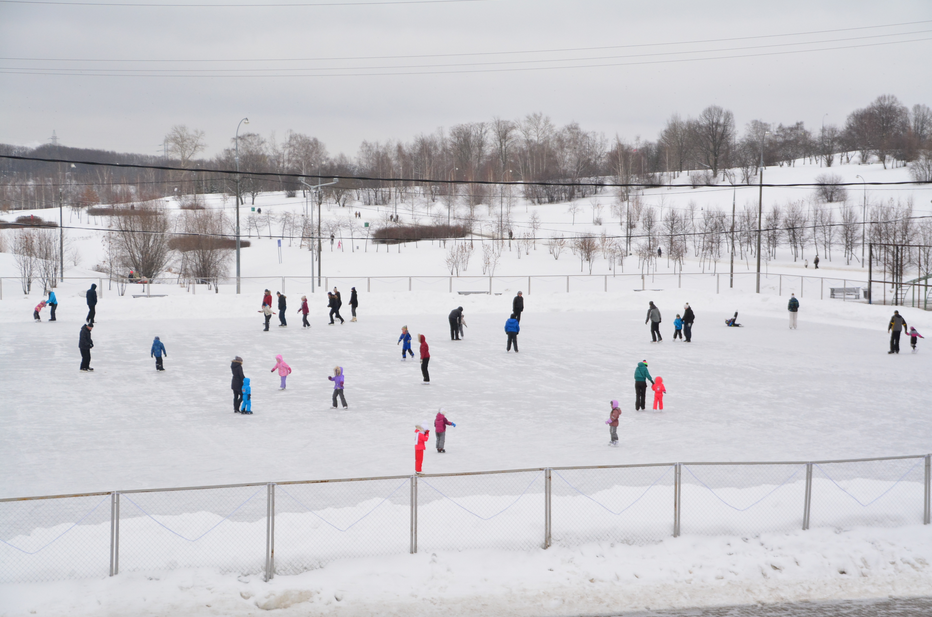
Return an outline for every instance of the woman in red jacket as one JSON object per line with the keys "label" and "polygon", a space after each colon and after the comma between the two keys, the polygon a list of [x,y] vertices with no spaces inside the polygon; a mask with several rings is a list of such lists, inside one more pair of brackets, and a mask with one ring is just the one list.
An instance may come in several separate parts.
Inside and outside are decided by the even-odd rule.
{"label": "woman in red jacket", "polygon": [[422,464],[427,441],[429,440],[429,430],[425,429],[424,426],[429,426],[429,422],[424,422],[424,423],[416,425],[415,458],[415,469],[416,473],[421,473],[422,469]]}
{"label": "woman in red jacket", "polygon": [[423,334],[419,334],[420,348],[421,367],[423,378],[423,383],[429,383],[430,379],[428,370],[428,366],[430,358],[429,349],[425,336]]}

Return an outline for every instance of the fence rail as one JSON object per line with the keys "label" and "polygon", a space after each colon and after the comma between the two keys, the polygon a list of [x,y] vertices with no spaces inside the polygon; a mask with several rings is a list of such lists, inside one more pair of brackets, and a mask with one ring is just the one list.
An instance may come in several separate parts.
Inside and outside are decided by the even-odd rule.
{"label": "fence rail", "polygon": [[931,454],[850,460],[728,463],[699,462],[545,468],[151,489],[0,499],[0,582],[33,582],[113,576],[121,572],[203,567],[270,577],[312,570],[336,559],[436,550],[493,549],[516,550],[594,542],[650,543],[683,533],[704,535],[781,533],[814,527],[893,526],[930,523]]}

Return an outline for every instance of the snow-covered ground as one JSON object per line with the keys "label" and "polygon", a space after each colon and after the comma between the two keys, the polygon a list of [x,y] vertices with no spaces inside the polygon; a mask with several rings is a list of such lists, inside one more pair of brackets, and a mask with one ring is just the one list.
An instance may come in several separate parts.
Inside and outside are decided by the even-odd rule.
{"label": "snow-covered ground", "polygon": [[[167,297],[139,298],[104,290],[94,331],[93,375],[78,372],[77,335],[86,311],[82,294],[90,281],[68,281],[59,289],[59,322],[31,323],[38,294],[19,296],[13,279],[3,280],[0,326],[2,497],[233,483],[402,475],[412,473],[412,424],[431,419],[441,405],[457,426],[448,434],[446,455],[428,449],[424,471],[434,473],[558,466],[703,461],[793,461],[925,454],[932,451],[932,420],[928,415],[932,350],[927,338],[912,355],[904,336],[901,355],[887,355],[889,307],[803,296],[798,330],[787,329],[786,285],[782,295],[716,294],[713,286],[679,289],[672,278],[610,291],[531,291],[521,323],[520,354],[505,353],[503,325],[522,279],[503,285],[500,295],[460,295],[439,291],[360,293],[360,322],[329,327],[319,289],[311,300],[311,329],[302,331],[296,310],[307,281],[288,280],[289,326],[262,333],[257,287],[275,287],[275,277],[307,275],[308,251],[285,247],[281,266],[273,241],[255,240],[243,253],[245,276],[263,276],[238,297],[225,285],[219,294],[170,289]],[[403,534],[399,554],[332,561],[320,569],[263,583],[259,575],[220,574],[216,569],[128,572],[112,579],[0,586],[0,614],[258,614],[262,609],[283,608],[283,614],[505,614],[564,615],[679,606],[932,593],[930,528],[915,524],[889,530],[836,524],[808,531],[735,529],[734,535],[705,536],[685,524],[683,537],[639,545],[613,544],[607,540],[560,544],[561,520],[554,520],[555,547],[509,552],[476,542],[475,530],[450,523],[453,541],[408,556]],[[443,247],[424,243],[402,247],[324,252],[324,275],[336,277],[444,275]],[[567,253],[556,263],[541,246],[519,260],[506,250],[498,275],[578,274],[580,263]],[[663,413],[633,411],[633,370],[644,359],[668,387]],[[422,386],[417,361],[401,362],[397,340],[402,324],[431,344],[431,386]],[[231,414],[230,359],[242,355],[246,374],[253,380],[254,416]],[[672,341],[672,320],[688,300],[697,314],[692,344]],[[348,410],[330,411],[330,375],[335,364],[345,367]],[[649,299],[662,310],[664,343],[652,344],[644,319]],[[608,448],[608,401],[621,400],[621,448]],[[464,341],[450,341],[446,313],[463,305],[468,325]],[[99,260],[99,232],[87,231],[80,238],[86,267]],[[147,353],[156,334],[167,346],[166,372],[157,374]],[[283,393],[270,370],[278,353],[295,369]],[[827,276],[865,277],[855,264],[845,268],[837,257],[819,269]],[[568,234],[574,231],[565,204],[540,213]],[[908,323],[932,333],[932,316],[917,310],[903,310]],[[816,274],[784,258],[769,265],[770,273]],[[767,181],[796,178],[804,172],[798,168],[774,170]],[[863,502],[883,494],[883,485],[858,486]],[[903,169],[881,174],[864,166],[849,171],[897,180]],[[15,276],[10,255],[0,255],[0,275]],[[720,475],[717,486],[756,486],[744,476],[732,482]],[[744,328],[730,329],[722,322],[737,309]],[[16,541],[28,540],[27,517],[17,521]],[[775,473],[760,485],[778,484],[786,478]],[[915,191],[916,203],[928,203],[927,191]],[[478,255],[467,273],[479,274]],[[611,274],[602,260],[597,274]]]}

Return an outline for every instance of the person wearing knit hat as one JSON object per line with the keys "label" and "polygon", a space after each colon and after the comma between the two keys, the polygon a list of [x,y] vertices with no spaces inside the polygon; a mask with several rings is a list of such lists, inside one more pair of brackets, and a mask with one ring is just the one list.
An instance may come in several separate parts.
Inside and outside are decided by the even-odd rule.
{"label": "person wearing knit hat", "polygon": [[650,381],[653,386],[654,380],[649,373],[647,361],[643,360],[638,365],[635,372],[636,403],[635,410],[644,410],[646,407],[645,397],[646,399],[646,381]]}
{"label": "person wearing knit hat", "polygon": [[426,448],[426,444],[429,439],[429,431],[426,427],[430,426],[429,421],[425,421],[415,425],[416,432],[415,447],[415,469],[416,473],[421,473],[424,454]]}
{"label": "person wearing knit hat", "polygon": [[445,442],[446,426],[456,426],[456,424],[447,419],[445,415],[445,410],[442,406],[438,411],[434,421],[435,434],[436,438],[436,446],[438,453],[445,453]]}
{"label": "person wearing knit hat", "polygon": [[617,433],[618,422],[621,411],[617,400],[611,400],[611,409],[610,418],[605,422],[610,428],[610,436],[611,440],[609,445],[617,447],[618,438]]}
{"label": "person wearing knit hat", "polygon": [[244,360],[239,356],[236,356],[231,363],[232,378],[231,387],[233,391],[234,407],[234,413],[240,413],[243,397],[242,391],[245,378],[242,365]]}
{"label": "person wearing knit hat", "polygon": [[684,308],[683,319],[682,317],[684,329],[685,342],[691,342],[692,329],[692,325],[695,319],[694,312],[688,303],[686,303]]}
{"label": "person wearing knit hat", "polygon": [[301,305],[299,309],[298,308],[298,313],[302,314],[302,328],[311,328],[307,317],[309,313],[309,309],[306,296],[301,296]]}

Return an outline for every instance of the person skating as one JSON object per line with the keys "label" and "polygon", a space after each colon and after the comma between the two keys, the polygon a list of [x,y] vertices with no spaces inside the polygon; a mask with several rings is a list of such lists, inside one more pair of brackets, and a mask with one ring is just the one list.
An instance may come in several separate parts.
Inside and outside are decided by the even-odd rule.
{"label": "person skating", "polygon": [[797,329],[797,321],[799,305],[799,301],[795,298],[795,294],[791,293],[791,297],[788,302],[789,320],[789,329]]}
{"label": "person skating", "polygon": [[263,297],[262,306],[259,312],[263,313],[264,317],[264,331],[269,331],[271,317],[273,313],[272,308],[272,298],[270,290],[266,289]]}
{"label": "person skating", "polygon": [[646,390],[647,388],[646,381],[650,381],[653,386],[655,383],[648,370],[648,364],[645,359],[638,364],[634,375],[635,379],[636,399],[635,410],[644,410],[646,407]]}
{"label": "person skating", "polygon": [[816,255],[813,262],[814,264],[814,268],[818,270],[819,266],[820,259],[818,255]]}
{"label": "person skating", "polygon": [[90,351],[94,346],[91,335],[91,332],[94,326],[93,323],[87,323],[81,327],[79,338],[79,349],[82,357],[82,361],[80,366],[80,370],[86,372],[95,370],[90,367],[91,355]]}
{"label": "person skating", "polygon": [[306,296],[302,296],[301,299],[302,301],[301,306],[298,311],[302,316],[302,328],[309,328],[311,327],[308,320],[309,309]]}
{"label": "person skating", "polygon": [[611,400],[611,409],[610,418],[605,422],[610,428],[610,441],[609,445],[617,447],[618,439],[617,432],[617,428],[619,424],[619,417],[622,413],[617,400]]}
{"label": "person skating", "polygon": [[731,327],[741,327],[741,323],[740,325],[737,321],[738,315],[738,311],[736,311],[732,317],[733,318],[725,319],[726,326]]}
{"label": "person skating", "polygon": [[163,355],[167,357],[167,352],[164,345],[158,336],[155,336],[150,351],[150,357],[155,358],[155,367],[157,371],[164,371],[162,357]]}
{"label": "person skating", "polygon": [[907,324],[904,318],[899,314],[898,310],[895,310],[888,327],[888,332],[891,332],[890,349],[889,354],[899,353],[899,342],[901,331],[907,328]]}
{"label": "person skating", "polygon": [[410,353],[412,358],[414,355],[411,346],[412,337],[408,331],[407,326],[403,326],[401,334],[396,345],[403,343],[402,350],[402,360],[406,360],[407,354]]}
{"label": "person skating", "polygon": [[231,363],[231,369],[232,375],[231,388],[233,392],[233,407],[235,413],[240,413],[243,400],[243,395],[242,391],[244,382],[243,361],[242,357],[236,356]]}
{"label": "person skating", "polygon": [[652,342],[662,342],[662,336],[659,329],[662,318],[659,310],[651,300],[649,303],[649,308],[645,322],[646,325],[649,321],[651,325],[651,330]]}
{"label": "person skating", "polygon": [[49,291],[49,295],[47,303],[50,308],[50,317],[49,321],[56,321],[56,312],[58,304],[56,296],[54,291]]}
{"label": "person skating", "polygon": [[279,292],[275,292],[278,298],[278,306],[279,316],[280,322],[279,327],[286,327],[287,325],[286,317],[285,315],[287,307],[286,296]]}
{"label": "person skating", "polygon": [[924,338],[914,327],[910,327],[909,333],[910,339],[910,343],[914,354],[917,352],[917,348],[918,338]]}
{"label": "person skating", "polygon": [[33,317],[36,322],[41,322],[41,311],[48,303],[44,300],[43,300],[35,307]]}
{"label": "person skating", "polygon": [[524,309],[524,302],[523,295],[522,291],[518,291],[516,296],[513,301],[513,311],[515,318],[520,323],[521,314]]}
{"label": "person skating", "polygon": [[353,286],[351,289],[351,296],[349,304],[350,304],[352,317],[351,318],[351,322],[357,322],[356,310],[358,306],[358,298],[356,289]]}
{"label": "person skating", "polygon": [[89,309],[86,319],[86,323],[93,324],[96,316],[96,306],[98,301],[97,288],[97,284],[92,284],[90,288],[86,293],[86,302]]}
{"label": "person skating", "polygon": [[520,331],[520,326],[515,314],[512,314],[510,318],[506,322],[504,327],[507,337],[506,352],[510,351],[513,343],[516,354],[518,352],[517,337]]}
{"label": "person skating", "polygon": [[682,329],[683,325],[683,321],[680,315],[677,313],[674,323],[674,331],[673,340],[676,340],[678,338],[683,339],[683,334]]}
{"label": "person skating", "polygon": [[422,423],[416,424],[415,428],[416,432],[415,445],[415,472],[421,474],[424,454],[429,437],[429,430],[424,427],[430,425],[426,421]]}
{"label": "person skating", "polygon": [[250,378],[243,378],[242,395],[242,405],[239,413],[246,415],[250,415],[253,413],[251,407],[251,383]]}
{"label": "person skating", "polygon": [[453,310],[448,317],[450,328],[451,340],[460,340],[460,322],[463,312],[463,307],[460,306]]}
{"label": "person skating", "polygon": [[337,398],[339,395],[343,408],[347,410],[348,406],[344,396],[344,380],[343,367],[338,366],[334,368],[334,376],[328,376],[328,379],[334,383],[334,388],[332,396],[332,409],[337,409]]}
{"label": "person skating", "polygon": [[330,307],[330,311],[329,315],[330,319],[329,325],[334,325],[334,317],[341,320],[341,324],[345,322],[339,312],[341,302],[336,294],[332,292],[328,292],[328,306]]}
{"label": "person skating", "polygon": [[424,383],[426,384],[430,382],[428,367],[430,359],[429,347],[423,334],[419,334],[418,339],[420,343],[420,350],[421,369]]}
{"label": "person skating", "polygon": [[653,404],[653,409],[658,411],[658,405],[661,412],[663,409],[663,397],[666,392],[666,390],[664,386],[662,377],[658,376],[653,384],[652,389],[654,393]]}
{"label": "person skating", "polygon": [[691,335],[692,325],[695,319],[694,311],[687,302],[684,307],[683,322],[685,338],[685,342],[691,342]]}
{"label": "person skating", "polygon": [[444,408],[441,407],[439,410],[434,422],[436,442],[436,448],[438,453],[445,453],[445,441],[446,427],[447,425],[456,427],[456,424],[447,419],[444,412]]}
{"label": "person skating", "polygon": [[292,371],[291,367],[283,361],[283,355],[276,355],[276,363],[273,367],[270,372],[278,371],[280,378],[280,390],[286,390],[286,381],[287,377]]}
{"label": "person skating", "polygon": [[335,299],[335,303],[337,311],[337,317],[340,318],[342,324],[344,322],[343,318],[339,315],[339,311],[342,307],[342,298],[341,294],[335,286],[333,289],[333,294]]}

